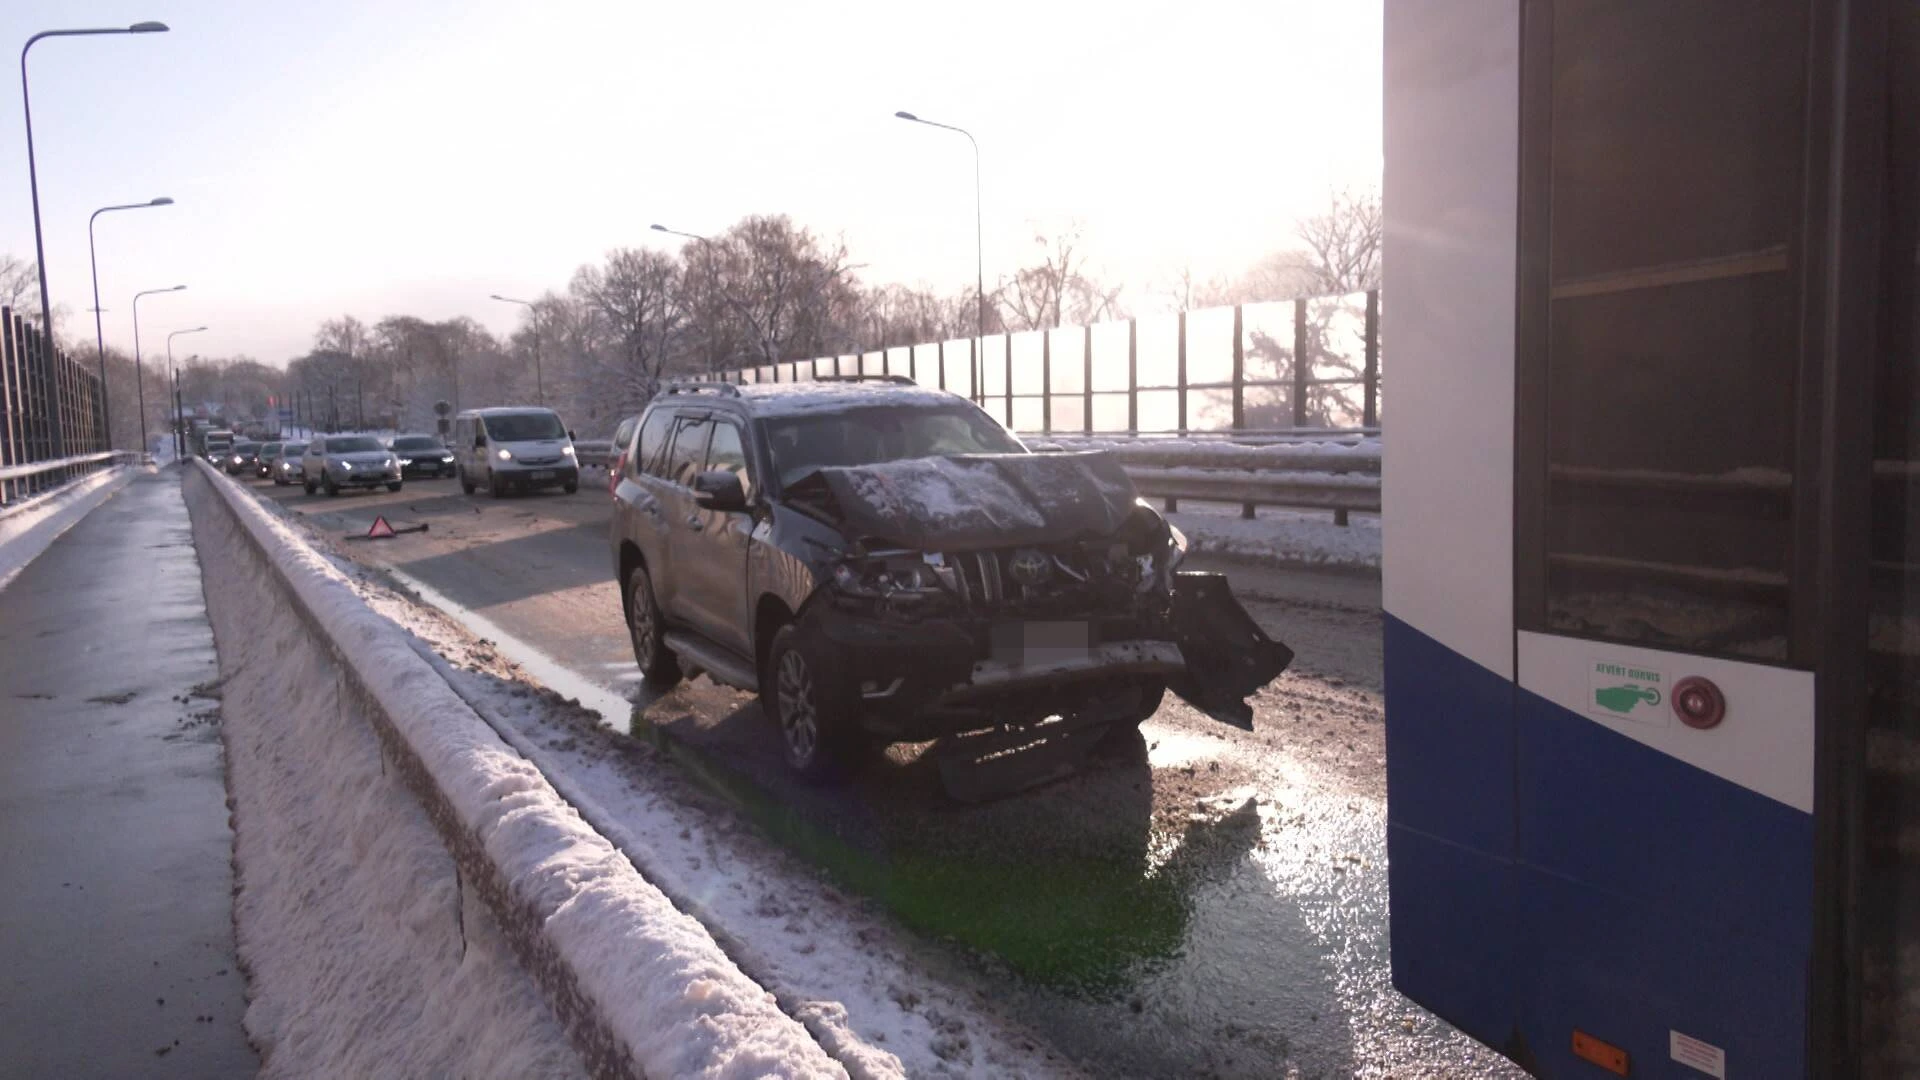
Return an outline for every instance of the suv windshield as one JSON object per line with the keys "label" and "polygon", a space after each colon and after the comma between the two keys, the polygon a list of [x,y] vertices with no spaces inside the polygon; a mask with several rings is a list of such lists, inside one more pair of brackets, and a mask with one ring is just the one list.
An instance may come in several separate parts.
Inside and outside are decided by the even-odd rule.
{"label": "suv windshield", "polygon": [[232,451],[236,454],[248,454],[255,453],[259,448],[259,444],[247,442],[240,442],[232,445]]}
{"label": "suv windshield", "polygon": [[765,423],[775,467],[784,487],[821,467],[869,465],[898,460],[980,453],[1021,453],[1024,449],[1011,435],[974,407],[964,405],[948,407],[866,407],[843,412],[771,419]]}
{"label": "suv windshield", "polygon": [[289,457],[296,455],[303,454],[306,448],[306,444],[302,443],[289,443],[284,445],[280,456]]}
{"label": "suv windshield", "polygon": [[443,450],[443,446],[437,438],[426,436],[408,436],[395,439],[392,444],[393,450]]}
{"label": "suv windshield", "polygon": [[364,436],[332,438],[326,441],[326,451],[333,454],[376,451],[383,449],[377,439]]}
{"label": "suv windshield", "polygon": [[484,424],[489,438],[496,441],[513,442],[536,440],[559,439],[565,437],[564,428],[557,416],[550,412],[531,412],[488,416],[484,418]]}

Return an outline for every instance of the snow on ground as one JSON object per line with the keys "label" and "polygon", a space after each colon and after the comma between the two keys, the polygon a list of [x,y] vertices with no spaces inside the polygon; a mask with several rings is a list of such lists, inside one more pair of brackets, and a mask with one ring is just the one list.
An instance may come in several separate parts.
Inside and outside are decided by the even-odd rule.
{"label": "snow on ground", "polygon": [[1381,528],[1378,516],[1351,514],[1349,526],[1336,525],[1327,512],[1294,512],[1262,507],[1256,520],[1242,520],[1238,504],[1211,504],[1181,499],[1181,511],[1166,516],[1188,537],[1191,550],[1259,559],[1271,562],[1379,571],[1381,564]]}
{"label": "snow on ground", "polygon": [[278,598],[279,588],[225,513],[203,502],[192,517],[223,680],[221,714],[235,835],[237,945],[250,984],[245,1026],[262,1057],[262,1076],[439,1075],[558,1077],[584,1073],[563,1030],[518,964],[488,909],[464,883],[425,812],[387,763],[359,702],[343,692],[332,650]]}
{"label": "snow on ground", "polygon": [[4,588],[21,570],[84,516],[131,480],[134,469],[122,466],[98,471],[57,490],[26,500],[0,511],[0,588]]}
{"label": "snow on ground", "polygon": [[[341,575],[232,482],[199,467],[187,484],[228,695],[223,711],[235,745],[237,853],[239,948],[261,983],[248,1019],[273,1075],[545,1075],[578,1069],[531,980],[493,942],[489,921],[468,894],[491,887],[503,889],[514,936],[533,949],[549,992],[618,1045],[605,1048],[649,1076],[843,1076],[847,1073],[724,956],[708,934],[649,884],[419,659],[403,634],[344,587]],[[391,774],[427,777],[443,826],[464,838],[451,859],[425,814]],[[407,752],[382,754],[372,725],[388,725]],[[491,878],[460,880],[458,865]],[[344,677],[347,666],[377,709]],[[461,857],[484,850],[483,869]],[[273,1070],[279,1054],[292,1060],[282,1073]]]}
{"label": "snow on ground", "polygon": [[[427,607],[382,586],[366,568],[329,556],[371,606],[417,636],[414,648],[438,668],[462,697],[545,774],[582,816],[626,855],[645,878],[708,928],[735,961],[856,1076],[1002,1077],[1071,1076],[1076,1070],[1025,1032],[961,972],[946,969],[883,914],[823,882],[809,867],[748,829],[722,807],[706,806],[656,749],[608,729],[607,720],[625,728],[630,705],[615,695],[571,680],[557,663],[543,665],[538,677],[576,697],[571,700],[536,684],[492,647],[509,637],[478,615],[461,613],[465,628],[440,612],[459,608],[410,579],[401,583],[433,604]],[[324,550],[325,541],[269,500],[261,502]],[[515,641],[509,650],[516,656],[540,656],[537,649]]]}

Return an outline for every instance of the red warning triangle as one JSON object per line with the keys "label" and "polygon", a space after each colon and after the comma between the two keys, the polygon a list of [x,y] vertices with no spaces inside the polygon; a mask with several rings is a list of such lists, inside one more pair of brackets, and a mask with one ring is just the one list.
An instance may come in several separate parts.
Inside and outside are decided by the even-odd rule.
{"label": "red warning triangle", "polygon": [[377,538],[392,537],[396,535],[395,531],[385,520],[383,516],[377,516],[366,536],[370,538]]}

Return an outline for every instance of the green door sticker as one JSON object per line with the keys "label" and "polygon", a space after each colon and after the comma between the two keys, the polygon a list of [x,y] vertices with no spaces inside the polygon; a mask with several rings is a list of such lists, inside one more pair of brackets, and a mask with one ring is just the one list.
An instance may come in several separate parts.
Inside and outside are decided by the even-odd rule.
{"label": "green door sticker", "polygon": [[1665,700],[1665,678],[1662,672],[1650,668],[1611,661],[1595,661],[1592,667],[1588,711],[1597,715],[1646,723],[1666,724],[1667,711],[1661,707]]}

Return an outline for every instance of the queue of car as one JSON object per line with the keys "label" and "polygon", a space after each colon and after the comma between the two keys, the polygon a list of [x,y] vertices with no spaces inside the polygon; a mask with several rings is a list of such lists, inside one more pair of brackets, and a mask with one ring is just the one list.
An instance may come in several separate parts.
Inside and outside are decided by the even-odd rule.
{"label": "queue of car", "polygon": [[322,492],[331,497],[348,490],[382,488],[399,493],[407,479],[457,478],[468,495],[483,487],[495,498],[512,492],[559,488],[569,494],[577,492],[581,469],[571,433],[553,410],[536,407],[503,407],[462,411],[452,420],[453,445],[430,433],[404,433],[385,440],[366,434],[319,434],[305,441],[238,441],[207,457],[231,475],[270,480],[277,486],[301,484],[309,495]]}

